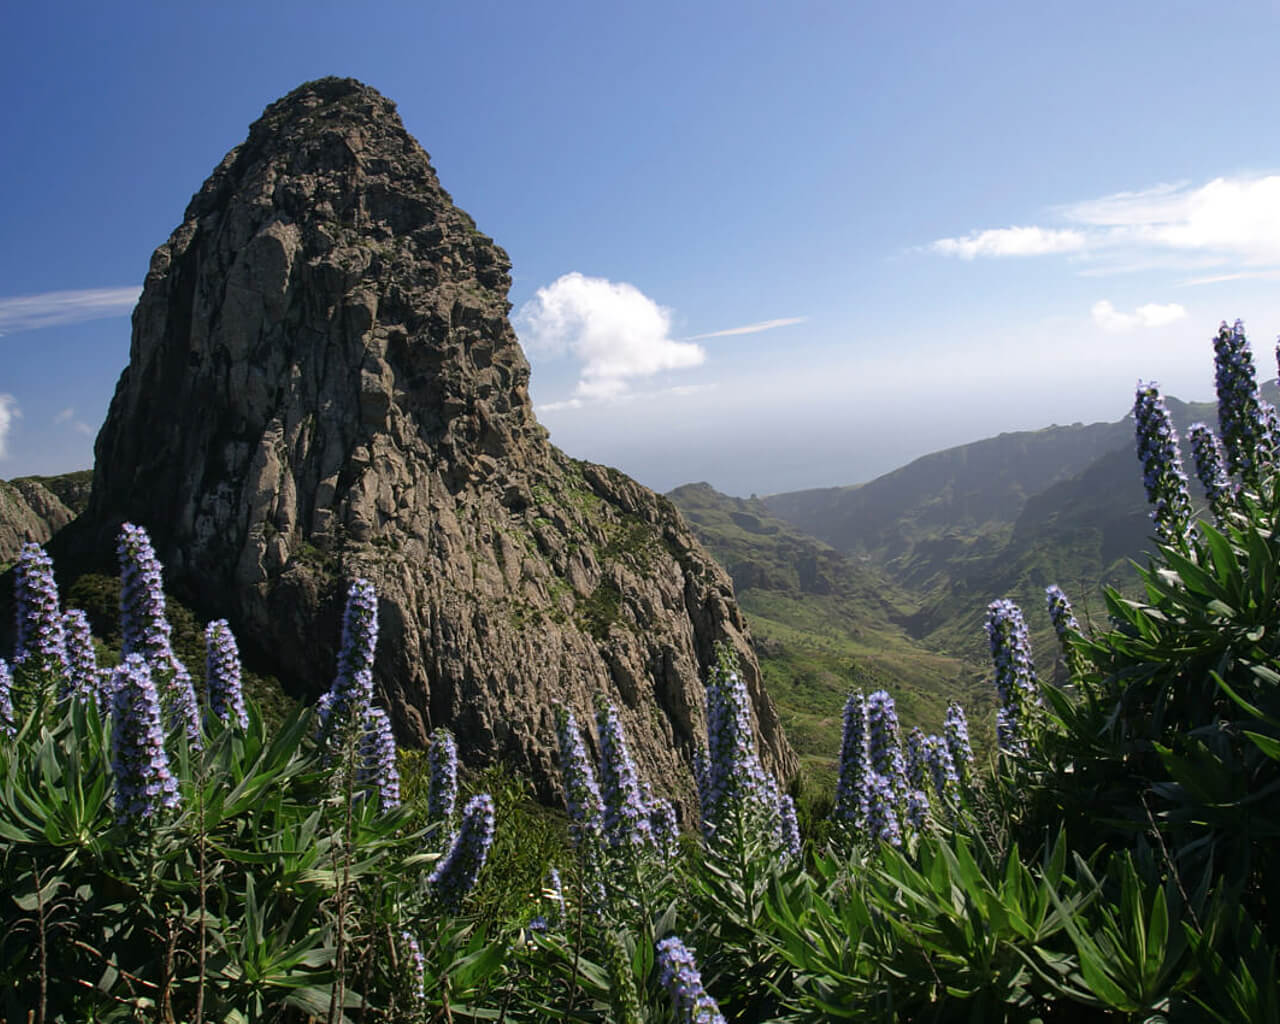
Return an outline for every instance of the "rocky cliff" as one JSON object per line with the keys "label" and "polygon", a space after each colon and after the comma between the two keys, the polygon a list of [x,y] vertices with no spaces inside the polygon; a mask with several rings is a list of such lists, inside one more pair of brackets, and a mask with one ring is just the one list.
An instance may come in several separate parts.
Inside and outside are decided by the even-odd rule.
{"label": "rocky cliff", "polygon": [[23,544],[30,542],[44,544],[59,530],[72,520],[76,513],[39,480],[32,478],[22,478],[7,482],[0,480],[0,568],[16,561]]}
{"label": "rocky cliff", "polygon": [[72,531],[79,547],[107,551],[118,522],[131,519],[149,527],[176,592],[201,610],[229,615],[243,643],[300,693],[317,693],[331,682],[345,582],[359,575],[373,580],[381,597],[377,681],[402,742],[421,744],[434,725],[449,725],[476,764],[500,758],[530,771],[548,793],[556,786],[553,700],[587,712],[597,691],[617,701],[645,775],[678,797],[690,793],[688,755],[702,727],[702,678],[721,640],[736,649],[754,700],[766,764],[785,777],[797,764],[766,695],[729,579],[698,544],[672,505],[612,469],[575,461],[552,446],[534,416],[527,392],[529,368],[508,320],[509,259],[442,190],[427,155],[406,132],[391,102],[352,79],[326,79],[304,85],[269,107],[194,196],[179,227],[155,252],[133,320],[131,353],[98,440],[90,507]]}

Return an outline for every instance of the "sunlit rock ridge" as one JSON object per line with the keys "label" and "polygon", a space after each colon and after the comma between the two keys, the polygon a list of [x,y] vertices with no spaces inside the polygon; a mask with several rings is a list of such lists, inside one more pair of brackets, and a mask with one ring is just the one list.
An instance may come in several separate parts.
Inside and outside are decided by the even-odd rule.
{"label": "sunlit rock ridge", "polygon": [[84,543],[106,551],[121,520],[149,528],[175,591],[204,612],[229,616],[242,642],[299,692],[316,694],[332,681],[342,595],[353,577],[370,578],[381,599],[376,683],[402,742],[421,744],[437,724],[454,728],[464,755],[478,765],[500,758],[531,774],[548,794],[555,786],[554,700],[587,713],[597,691],[619,703],[629,739],[647,777],[677,797],[691,794],[690,753],[703,727],[701,681],[721,640],[736,650],[752,696],[766,765],[786,777],[797,764],[767,697],[729,578],[700,547],[672,505],[613,469],[574,461],[550,444],[528,401],[529,367],[508,320],[509,260],[441,188],[427,154],[405,130],[392,102],[355,80],[330,78],[303,85],[268,108],[193,197],[182,223],[154,253],[133,321],[130,357],[98,439],[90,509],[74,529]]}

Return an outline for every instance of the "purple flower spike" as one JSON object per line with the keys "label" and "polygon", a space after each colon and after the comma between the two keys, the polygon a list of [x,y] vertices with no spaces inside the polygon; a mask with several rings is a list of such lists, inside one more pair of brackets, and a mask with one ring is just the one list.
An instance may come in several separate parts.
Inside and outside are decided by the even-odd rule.
{"label": "purple flower spike", "polygon": [[206,664],[206,677],[210,710],[222,723],[227,723],[233,719],[242,728],[246,728],[248,721],[243,696],[241,666],[237,644],[228,623],[224,618],[208,623],[205,634],[207,655]]}
{"label": "purple flower spike", "polygon": [[396,747],[391,722],[387,712],[373,706],[366,711],[358,758],[359,767],[357,782],[378,794],[380,809],[385,813],[401,806],[400,778],[396,761]]}
{"label": "purple flower spike", "polygon": [[167,619],[161,568],[146,530],[129,523],[124,523],[116,546],[121,568],[122,655],[138,654],[148,662],[157,677],[162,710],[169,726],[182,725],[193,745],[198,745],[200,737],[198,706],[193,682],[187,669],[172,650],[170,625]]}
{"label": "purple flower spike", "polygon": [[719,663],[712,669],[706,684],[707,710],[707,756],[700,784],[700,802],[702,806],[704,835],[710,839],[735,813],[747,812],[768,819],[776,815],[776,785],[767,778],[756,752],[750,702],[744,681],[732,665],[728,654],[723,654]]}
{"label": "purple flower spike", "polygon": [[918,726],[912,728],[908,736],[906,755],[906,771],[908,786],[912,789],[924,789],[927,770],[925,762],[926,737]]}
{"label": "purple flower spike", "polygon": [[788,794],[783,794],[779,797],[778,812],[780,827],[779,844],[782,850],[792,858],[798,858],[801,852],[802,844],[799,828],[795,803],[792,797]]}
{"label": "purple flower spike", "polygon": [[968,784],[971,774],[974,757],[970,742],[966,716],[962,706],[957,702],[951,702],[948,706],[944,721],[944,734],[948,751],[960,784],[964,786]]}
{"label": "purple flower spike", "polygon": [[113,734],[116,814],[120,822],[145,822],[166,808],[176,808],[180,802],[177,783],[170,769],[161,722],[160,699],[153,682],[150,668],[139,654],[127,655],[123,664],[116,669],[113,702]]}
{"label": "purple flower spike", "polygon": [[434,896],[447,911],[456,913],[465,895],[471,891],[486,860],[494,835],[494,806],[492,797],[487,794],[480,794],[471,799],[464,810],[460,829],[449,850],[428,878],[428,884]]}
{"label": "purple flower spike", "polygon": [[426,997],[425,961],[418,941],[409,931],[405,930],[399,933],[407,954],[404,959],[405,966],[409,973],[410,990],[415,1002],[421,1003]]}
{"label": "purple flower spike", "polygon": [[54,578],[52,560],[38,544],[26,543],[21,549],[15,572],[16,622],[16,644],[14,667],[45,676],[58,682],[55,692],[66,689],[69,667],[59,595]]}
{"label": "purple flower spike", "polygon": [[428,821],[452,824],[456,806],[457,796],[458,755],[454,737],[447,729],[440,727],[432,732],[428,753],[429,775],[428,798]]}
{"label": "purple flower spike", "polygon": [[1274,461],[1276,441],[1259,395],[1252,355],[1241,319],[1230,328],[1223,322],[1214,340],[1216,389],[1218,397],[1219,423],[1226,456],[1226,470],[1229,475],[1238,475],[1250,486],[1257,486],[1261,469]]}
{"label": "purple flower spike", "polygon": [[986,626],[995,671],[995,682],[1003,714],[998,723],[1002,748],[1014,753],[1025,753],[1026,747],[1024,731],[1031,722],[1040,703],[1037,680],[1032,661],[1028,631],[1020,609],[1008,599],[1000,599],[989,605]]}
{"label": "purple flower spike", "polygon": [[1139,382],[1136,391],[1134,410],[1137,452],[1143,467],[1143,480],[1152,509],[1151,515],[1161,542],[1172,544],[1179,542],[1189,535],[1192,510],[1176,431],[1156,385]]}
{"label": "purple flower spike", "polygon": [[12,676],[8,664],[0,658],[0,736],[14,737],[17,731],[14,707],[12,700]]}
{"label": "purple flower spike", "polygon": [[907,788],[906,767],[901,748],[899,725],[894,701],[887,691],[879,690],[870,695],[867,702],[868,750],[871,769],[887,781],[899,801],[905,797]]}
{"label": "purple flower spike", "polygon": [[899,801],[891,780],[877,773],[872,773],[869,786],[870,791],[867,830],[870,836],[895,846],[901,846],[902,838],[896,807]]}
{"label": "purple flower spike", "polygon": [[924,743],[924,761],[927,773],[937,797],[942,803],[950,805],[958,801],[960,780],[947,742],[943,737],[931,735],[926,737]]}
{"label": "purple flower spike", "polygon": [[323,717],[333,734],[344,730],[348,725],[361,722],[373,699],[373,664],[378,631],[376,592],[372,584],[363,578],[351,583],[345,608],[337,675],[330,691],[331,696]]}
{"label": "purple flower spike", "polygon": [[648,803],[648,816],[653,844],[665,862],[670,862],[679,855],[679,829],[674,806],[670,800],[659,798]]}
{"label": "purple flower spike", "polygon": [[1223,448],[1216,435],[1204,423],[1195,423],[1188,429],[1197,476],[1204,490],[1216,523],[1221,527],[1226,523],[1234,506],[1238,488],[1227,473]]}
{"label": "purple flower spike", "polygon": [[833,817],[851,822],[857,827],[861,827],[867,817],[869,793],[866,785],[871,772],[867,733],[867,709],[865,696],[860,691],[849,694],[843,713],[843,734],[839,773]]}
{"label": "purple flower spike", "polygon": [[602,697],[597,699],[597,730],[600,742],[600,780],[604,813],[603,826],[608,845],[613,848],[636,850],[652,843],[652,832],[648,816],[648,807],[642,799],[637,771],[626,745],[624,732],[615,707]]}
{"label": "purple flower spike", "polygon": [[84,611],[77,609],[71,609],[64,613],[63,620],[65,643],[69,669],[68,677],[69,685],[63,696],[71,695],[83,703],[95,700],[98,683],[98,668],[88,620]]}
{"label": "purple flower spike", "polygon": [[570,834],[575,846],[580,849],[585,846],[594,847],[603,837],[604,809],[594,770],[588,757],[573,713],[563,706],[556,706],[556,718],[561,760],[561,770],[570,822]]}
{"label": "purple flower spike", "polygon": [[725,1019],[720,1012],[717,1002],[705,991],[694,957],[678,937],[672,936],[658,942],[656,946],[660,981],[670,995],[678,1024],[725,1024]]}

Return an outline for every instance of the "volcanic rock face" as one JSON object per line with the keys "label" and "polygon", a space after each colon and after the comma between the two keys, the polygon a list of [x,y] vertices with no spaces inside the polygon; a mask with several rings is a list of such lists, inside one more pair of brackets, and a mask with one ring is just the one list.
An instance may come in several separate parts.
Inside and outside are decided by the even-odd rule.
{"label": "volcanic rock face", "polygon": [[67,507],[59,497],[38,481],[30,479],[18,479],[8,482],[0,481],[0,567],[16,561],[23,544],[29,542],[44,543],[75,517],[75,512]]}
{"label": "volcanic rock face", "polygon": [[736,650],[754,700],[765,763],[784,777],[797,765],[767,697],[728,578],[703,551],[671,504],[613,470],[572,460],[549,444],[527,398],[529,368],[508,320],[509,259],[442,190],[426,154],[405,131],[392,103],[354,80],[325,79],[301,87],[268,108],[192,199],[181,226],[155,251],[133,322],[131,353],[97,443],[91,503],[85,525],[103,546],[122,519],[147,525],[178,593],[206,611],[230,616],[240,638],[300,692],[316,694],[332,681],[342,599],[351,578],[368,577],[381,596],[377,680],[402,742],[422,744],[433,726],[449,725],[473,764],[503,758],[531,772],[549,795],[556,782],[552,701],[563,701],[589,720],[593,693],[605,693],[618,704],[640,766],[659,788],[689,796],[688,752],[703,726],[701,681],[721,640]]}

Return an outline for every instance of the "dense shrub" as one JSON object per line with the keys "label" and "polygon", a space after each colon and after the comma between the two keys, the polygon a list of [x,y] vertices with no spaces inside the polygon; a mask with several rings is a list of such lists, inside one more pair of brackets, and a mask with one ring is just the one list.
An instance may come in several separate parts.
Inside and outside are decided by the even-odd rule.
{"label": "dense shrub", "polygon": [[[1136,442],[1157,536],[1139,601],[1108,594],[1111,628],[1086,636],[1057,586],[1045,595],[1060,647],[1056,672],[1037,673],[1021,609],[999,600],[987,610],[999,746],[986,764],[975,762],[963,708],[950,707],[941,736],[903,730],[888,692],[849,695],[834,802],[821,822],[806,803],[802,836],[793,799],[760,766],[746,691],[726,653],[706,680],[706,738],[694,758],[700,800],[680,833],[675,809],[639,776],[614,706],[556,709],[567,817],[535,807],[525,784],[497,769],[460,787],[454,738],[438,730],[426,754],[395,754],[371,685],[377,601],[364,580],[352,584],[335,684],[313,709],[292,709],[268,729],[256,699],[244,696],[234,640],[224,622],[209,624],[203,695],[170,628],[146,533],[129,527],[122,542],[121,627],[110,635],[93,607],[94,647],[83,615],[62,611],[46,557],[32,545],[20,558],[18,649],[0,677],[0,983],[6,1020],[258,1020],[833,1021],[1280,1021],[1280,878],[1269,863],[1280,850],[1280,486],[1276,413],[1259,398],[1242,325],[1216,337],[1222,443],[1202,424],[1191,432],[1212,523],[1194,519],[1177,438],[1155,384],[1139,385],[1135,405]],[[120,664],[97,666],[106,636],[121,639]]]}

